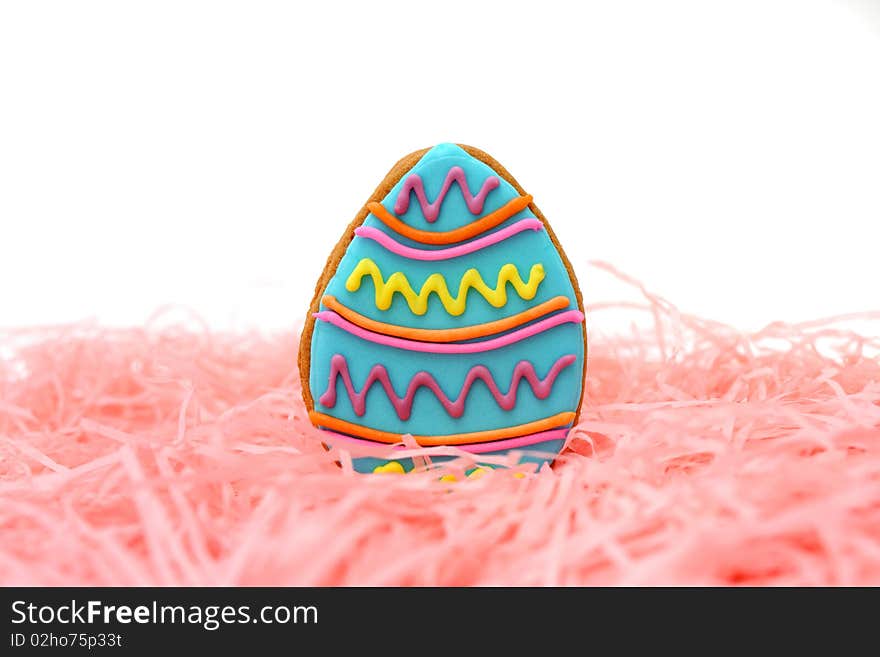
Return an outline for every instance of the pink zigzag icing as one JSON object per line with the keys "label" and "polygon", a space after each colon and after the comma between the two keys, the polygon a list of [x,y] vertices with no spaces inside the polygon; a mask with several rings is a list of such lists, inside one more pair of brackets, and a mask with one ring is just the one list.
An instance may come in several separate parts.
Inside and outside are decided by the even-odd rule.
{"label": "pink zigzag icing", "polygon": [[407,420],[411,414],[414,397],[420,387],[427,387],[434,393],[449,415],[456,418],[461,417],[465,409],[465,401],[474,383],[479,379],[484,382],[500,407],[509,411],[515,407],[518,387],[521,380],[526,379],[538,399],[544,399],[551,393],[553,384],[561,371],[576,361],[576,356],[571,354],[560,357],[554,364],[544,379],[539,379],[531,362],[521,360],[515,367],[507,393],[501,392],[488,368],[480,364],[469,369],[458,397],[450,401],[430,372],[420,371],[413,376],[403,397],[398,397],[392,385],[385,366],[378,364],[371,369],[361,390],[355,391],[345,357],[339,353],[332,357],[327,390],[319,397],[319,402],[326,407],[333,407],[336,403],[336,378],[341,377],[355,413],[359,416],[365,415],[366,395],[374,383],[379,381],[401,420]]}
{"label": "pink zigzag icing", "polygon": [[419,174],[415,173],[409,175],[405,181],[399,193],[394,206],[394,212],[399,215],[404,213],[408,210],[410,202],[410,193],[414,192],[421,206],[422,212],[427,222],[432,223],[436,221],[439,215],[442,204],[453,182],[457,182],[460,188],[466,204],[470,212],[475,215],[481,213],[488,193],[501,185],[498,176],[491,176],[487,177],[478,193],[474,196],[469,189],[464,170],[458,166],[454,166],[449,169],[441,189],[433,203],[427,200],[423,182]]}

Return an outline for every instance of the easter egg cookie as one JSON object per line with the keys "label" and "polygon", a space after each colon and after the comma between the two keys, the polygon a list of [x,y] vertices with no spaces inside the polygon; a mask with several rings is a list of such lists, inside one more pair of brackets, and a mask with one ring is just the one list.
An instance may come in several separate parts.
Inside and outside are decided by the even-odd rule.
{"label": "easter egg cookie", "polygon": [[420,446],[455,446],[474,455],[519,453],[521,461],[551,462],[561,450],[580,410],[586,362],[586,341],[582,300],[573,270],[545,218],[516,181],[492,157],[470,146],[442,144],[406,156],[395,165],[350,225],[332,253],[319,280],[301,340],[299,361],[304,399],[312,423],[326,434],[326,444],[350,448],[357,472],[404,472],[414,467],[411,459],[376,458],[376,447],[384,456],[409,433]]}

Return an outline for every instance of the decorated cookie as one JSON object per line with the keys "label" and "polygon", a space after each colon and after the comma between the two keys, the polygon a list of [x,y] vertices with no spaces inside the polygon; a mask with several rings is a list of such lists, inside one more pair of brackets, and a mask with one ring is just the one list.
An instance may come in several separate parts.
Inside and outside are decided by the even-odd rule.
{"label": "decorated cookie", "polygon": [[378,446],[385,455],[409,433],[421,446],[454,446],[477,455],[518,452],[522,461],[549,462],[559,453],[580,409],[585,368],[585,332],[580,293],[572,268],[544,217],[512,177],[487,154],[467,146],[443,144],[404,157],[385,178],[337,244],[318,283],[301,341],[300,362],[304,399],[313,424],[324,431],[327,445],[351,448],[356,471],[403,472],[414,467],[411,459],[383,459],[372,456]]}

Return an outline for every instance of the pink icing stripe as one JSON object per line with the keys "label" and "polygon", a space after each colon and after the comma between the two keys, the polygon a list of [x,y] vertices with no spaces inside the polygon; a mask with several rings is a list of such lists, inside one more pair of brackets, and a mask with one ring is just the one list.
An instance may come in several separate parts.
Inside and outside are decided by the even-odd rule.
{"label": "pink icing stripe", "polygon": [[472,253],[490,246],[526,230],[543,230],[543,225],[537,218],[527,218],[519,221],[499,231],[464,244],[449,248],[434,250],[417,249],[401,244],[385,233],[377,228],[362,226],[355,230],[355,235],[376,241],[388,250],[398,255],[412,259],[427,261],[444,260]]}
{"label": "pink icing stripe", "polygon": [[579,310],[570,310],[552,316],[521,329],[486,341],[470,343],[428,343],[387,336],[363,329],[349,322],[333,311],[321,311],[312,315],[317,319],[328,322],[360,338],[378,344],[416,352],[450,354],[465,354],[485,352],[507,346],[565,323],[581,323],[585,317]]}
{"label": "pink icing stripe", "polygon": [[[467,444],[453,446],[458,449],[475,454],[488,453],[505,449],[525,448],[546,441],[565,438],[570,429],[555,429],[549,431],[486,443]],[[326,430],[321,430],[323,434],[330,436],[327,442],[331,444],[350,445],[363,451],[371,450],[375,453],[385,453],[389,450],[396,451],[412,449],[403,445],[397,445],[393,446],[357,438]]]}
{"label": "pink icing stripe", "polygon": [[523,359],[515,366],[507,392],[502,393],[488,368],[478,364],[468,371],[458,397],[454,400],[449,399],[433,376],[425,371],[418,372],[411,378],[404,396],[398,397],[384,365],[378,364],[372,367],[361,390],[357,392],[353,385],[345,356],[338,353],[332,357],[327,389],[318,400],[325,407],[334,407],[337,399],[337,380],[341,377],[348,394],[353,409],[359,417],[366,413],[366,397],[374,383],[378,382],[383,388],[401,420],[410,419],[414,397],[421,386],[431,390],[451,417],[458,418],[464,414],[466,400],[474,383],[479,380],[484,383],[500,408],[509,411],[515,407],[520,380],[526,379],[537,399],[545,399],[550,395],[556,379],[563,370],[577,360],[574,354],[561,356],[553,365],[544,379],[539,378],[532,363]]}
{"label": "pink icing stripe", "polygon": [[440,191],[433,202],[428,202],[421,177],[416,173],[409,175],[405,181],[399,193],[394,206],[394,212],[399,215],[405,213],[409,208],[411,192],[414,192],[420,204],[425,220],[430,223],[435,222],[439,215],[442,204],[453,182],[457,182],[462,192],[463,197],[470,212],[475,215],[481,213],[488,193],[500,185],[500,180],[495,176],[487,177],[478,193],[473,196],[469,188],[464,170],[458,166],[454,166],[449,169]]}

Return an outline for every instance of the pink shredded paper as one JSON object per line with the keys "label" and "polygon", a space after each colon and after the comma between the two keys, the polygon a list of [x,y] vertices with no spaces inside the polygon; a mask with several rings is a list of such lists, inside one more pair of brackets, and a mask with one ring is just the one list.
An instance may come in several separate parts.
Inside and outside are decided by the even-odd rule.
{"label": "pink shredded paper", "polygon": [[[300,396],[296,335],[226,334],[162,320],[128,331],[85,324],[0,331],[0,583],[7,585],[813,585],[880,584],[880,337],[852,329],[852,319],[876,327],[880,312],[789,326],[777,323],[751,334],[683,313],[636,285],[644,294],[638,303],[599,304],[586,308],[590,334],[587,387],[582,416],[562,457],[552,467],[518,476],[501,467],[467,478],[474,454],[442,466],[431,462],[431,450],[417,450],[424,471],[406,475],[356,475],[350,469],[350,455],[325,452],[309,422]],[[652,321],[616,335],[595,330],[604,315],[626,313]]]}

